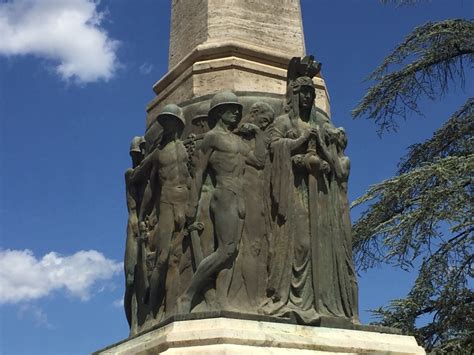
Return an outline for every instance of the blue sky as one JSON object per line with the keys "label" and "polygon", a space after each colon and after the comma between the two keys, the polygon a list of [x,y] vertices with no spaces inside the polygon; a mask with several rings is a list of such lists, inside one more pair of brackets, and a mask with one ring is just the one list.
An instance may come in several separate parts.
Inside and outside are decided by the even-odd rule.
{"label": "blue sky", "polygon": [[[86,0],[1,0],[0,8],[0,354],[85,354],[125,338],[128,333],[126,320],[120,303],[123,293],[122,261],[125,241],[126,213],[123,172],[130,166],[128,150],[130,137],[143,133],[145,123],[145,106],[153,98],[152,85],[167,72],[170,0],[104,0],[97,2]],[[472,81],[468,78],[465,88],[453,86],[449,94],[440,102],[422,101],[425,117],[414,116],[401,123],[399,132],[378,137],[374,123],[361,119],[353,121],[349,115],[369,86],[363,80],[413,27],[426,22],[450,18],[473,18],[473,1],[463,0],[421,2],[415,6],[397,8],[374,0],[302,0],[307,52],[315,55],[323,64],[323,74],[329,90],[334,124],[345,127],[349,137],[348,154],[352,161],[350,200],[359,196],[371,185],[393,175],[398,161],[409,145],[427,138],[472,94]],[[383,305],[390,299],[404,296],[415,275],[386,267],[362,274],[359,281],[361,318],[367,324],[371,317],[365,310]]]}

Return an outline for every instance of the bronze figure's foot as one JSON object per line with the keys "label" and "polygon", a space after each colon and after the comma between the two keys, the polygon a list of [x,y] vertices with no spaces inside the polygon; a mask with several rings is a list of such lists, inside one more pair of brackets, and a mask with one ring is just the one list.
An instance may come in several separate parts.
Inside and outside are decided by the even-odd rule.
{"label": "bronze figure's foot", "polygon": [[178,298],[177,303],[178,314],[187,314],[191,312],[191,299],[188,295],[184,294]]}

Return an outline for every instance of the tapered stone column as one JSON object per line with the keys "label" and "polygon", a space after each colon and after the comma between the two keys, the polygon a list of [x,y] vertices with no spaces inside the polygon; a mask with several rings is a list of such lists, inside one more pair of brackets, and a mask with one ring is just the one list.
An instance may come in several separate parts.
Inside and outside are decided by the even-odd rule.
{"label": "tapered stone column", "polygon": [[170,37],[169,66],[170,71],[199,46],[203,47],[214,44],[220,54],[216,58],[226,54],[228,45],[250,49],[257,58],[271,62],[270,58],[266,60],[262,54],[267,53],[273,56],[273,61],[280,62],[295,56],[300,56],[304,54],[304,40],[299,0],[172,0],[171,36]]}
{"label": "tapered stone column", "polygon": [[[172,0],[169,58],[169,72],[154,85],[153,89],[157,96],[148,106],[147,127],[151,123],[157,112],[167,103],[176,103],[183,107],[188,121],[194,112],[193,106],[219,91],[227,89],[236,92],[242,99],[244,106],[262,98],[275,106],[276,111],[281,110],[281,101],[286,91],[286,69],[291,58],[305,55],[304,35],[301,14],[300,0]],[[316,107],[329,117],[329,100],[324,81],[320,78],[315,78],[317,89]]]}

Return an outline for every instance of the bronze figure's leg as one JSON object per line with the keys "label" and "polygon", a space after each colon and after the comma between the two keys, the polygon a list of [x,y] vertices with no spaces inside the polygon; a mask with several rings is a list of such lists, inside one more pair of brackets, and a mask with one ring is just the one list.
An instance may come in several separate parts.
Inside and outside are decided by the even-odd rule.
{"label": "bronze figure's leg", "polygon": [[164,287],[170,252],[170,244],[173,233],[175,229],[175,223],[174,219],[173,206],[167,203],[160,202],[160,214],[157,229],[153,236],[151,250],[156,249],[156,255],[155,266],[152,273],[150,281],[150,295],[149,299],[150,309],[155,317],[163,300],[164,292]]}
{"label": "bronze figure's leg", "polygon": [[[178,302],[178,306],[181,313],[188,313],[191,309],[192,302],[195,296],[216,273],[221,271],[228,263],[232,263],[235,257],[242,228],[242,219],[240,215],[243,211],[239,211],[239,200],[235,193],[231,191],[217,188],[214,192],[211,202],[211,212],[218,245],[216,250],[202,261],[192,278],[189,286]],[[228,287],[228,275],[223,275],[223,288]]]}
{"label": "bronze figure's leg", "polygon": [[125,260],[124,265],[126,282],[124,300],[124,306],[127,320],[131,328],[134,318],[134,310],[132,304],[132,299],[135,292],[135,271],[137,260],[137,248],[136,233],[134,229],[138,228],[137,227],[137,223],[136,218],[129,218],[127,229],[127,236],[125,252]]}

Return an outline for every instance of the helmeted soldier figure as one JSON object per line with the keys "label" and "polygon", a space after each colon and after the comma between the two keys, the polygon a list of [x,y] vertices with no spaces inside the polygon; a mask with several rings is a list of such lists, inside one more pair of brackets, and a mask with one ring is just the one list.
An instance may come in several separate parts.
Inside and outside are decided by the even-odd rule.
{"label": "helmeted soldier figure", "polygon": [[[154,196],[159,196],[155,202],[156,213],[158,217],[158,221],[151,231],[148,243],[149,251],[155,254],[149,286],[150,288],[148,300],[150,308],[155,316],[165,296],[165,290],[175,290],[167,285],[167,273],[173,268],[169,266],[173,243],[175,239],[182,238],[186,219],[190,194],[190,177],[187,166],[188,155],[183,143],[180,138],[185,125],[184,115],[182,109],[173,103],[164,107],[157,117],[158,122],[163,128],[162,137],[154,151],[149,154],[134,172],[134,178],[145,178],[149,175],[152,192]],[[170,295],[166,301],[175,302]]]}
{"label": "helmeted soldier figure", "polygon": [[126,316],[132,332],[136,331],[137,323],[136,314],[137,308],[136,289],[135,281],[138,250],[137,245],[139,234],[138,222],[139,216],[139,211],[143,194],[144,185],[139,182],[135,183],[130,179],[134,169],[140,164],[144,157],[144,147],[145,141],[143,137],[133,137],[129,151],[132,161],[132,168],[127,169],[125,174],[126,196],[128,214],[127,233],[125,250],[124,265],[125,276],[126,282],[125,286],[124,305]]}
{"label": "helmeted soldier figure", "polygon": [[[217,301],[221,304],[221,308],[226,308],[227,295],[225,293],[230,283],[231,269],[237,254],[237,247],[240,241],[245,213],[245,208],[242,196],[242,178],[246,162],[261,168],[263,164],[263,159],[257,159],[250,149],[234,131],[238,126],[242,113],[242,107],[236,95],[228,90],[215,95],[211,101],[211,107],[208,114],[210,124],[215,127],[203,136],[203,140],[199,147],[195,178],[196,191],[201,191],[203,175],[206,170],[212,175],[212,179],[215,183],[215,188],[212,194],[210,205],[211,216],[214,223],[214,232],[217,243],[216,250],[204,259],[198,266],[189,286],[179,300],[178,305],[181,313],[189,313],[193,299],[198,292],[202,290],[213,276],[217,274]],[[263,144],[257,144],[256,153],[263,153],[264,148]],[[254,126],[256,134],[259,129]]]}

